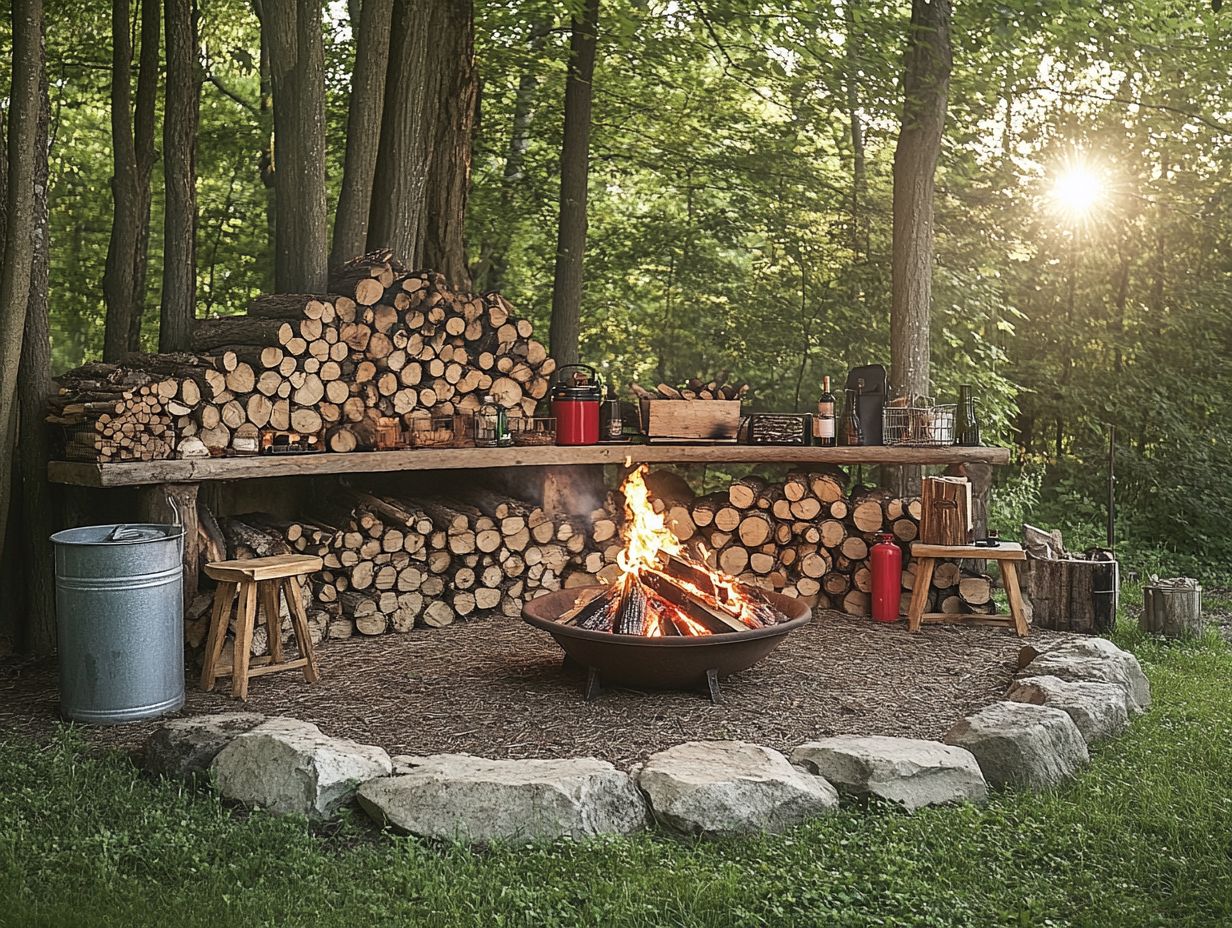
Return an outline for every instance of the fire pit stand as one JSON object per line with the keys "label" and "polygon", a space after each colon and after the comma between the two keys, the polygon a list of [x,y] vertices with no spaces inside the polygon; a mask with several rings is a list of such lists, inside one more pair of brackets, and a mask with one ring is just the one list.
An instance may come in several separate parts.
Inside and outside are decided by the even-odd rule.
{"label": "fire pit stand", "polygon": [[587,677],[583,692],[585,700],[595,699],[603,685],[622,685],[634,688],[692,690],[704,686],[713,703],[721,702],[719,678],[750,668],[777,647],[790,632],[810,622],[811,609],[798,599],[772,593],[764,594],[769,603],[787,619],[779,624],[745,631],[699,636],[649,637],[588,630],[562,624],[556,619],[574,605],[580,590],[567,589],[536,598],[525,604],[522,615],[526,623],[548,632],[566,653],[566,666],[586,668]]}

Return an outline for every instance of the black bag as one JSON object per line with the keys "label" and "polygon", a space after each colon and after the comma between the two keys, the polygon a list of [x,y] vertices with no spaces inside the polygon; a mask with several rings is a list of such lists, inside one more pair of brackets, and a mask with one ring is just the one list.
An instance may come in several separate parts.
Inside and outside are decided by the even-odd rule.
{"label": "black bag", "polygon": [[886,401],[887,385],[887,376],[885,368],[880,363],[853,368],[848,374],[846,382],[846,390],[859,392],[859,399],[857,411],[863,429],[865,445],[874,445],[879,446],[883,444],[883,409]]}

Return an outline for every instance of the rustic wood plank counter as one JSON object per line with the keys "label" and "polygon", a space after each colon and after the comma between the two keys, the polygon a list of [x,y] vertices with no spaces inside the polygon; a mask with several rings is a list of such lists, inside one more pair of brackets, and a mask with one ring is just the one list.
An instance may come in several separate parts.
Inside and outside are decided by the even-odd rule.
{"label": "rustic wood plank counter", "polygon": [[635,463],[754,463],[860,465],[902,465],[1007,464],[1011,459],[1009,449],[989,447],[908,448],[904,447],[793,447],[734,445],[626,445],[516,447],[495,449],[421,449],[400,451],[332,453],[301,455],[237,457],[102,464],[54,461],[47,466],[50,482],[89,487],[124,487],[293,476],[544,466],[623,464],[627,459]]}

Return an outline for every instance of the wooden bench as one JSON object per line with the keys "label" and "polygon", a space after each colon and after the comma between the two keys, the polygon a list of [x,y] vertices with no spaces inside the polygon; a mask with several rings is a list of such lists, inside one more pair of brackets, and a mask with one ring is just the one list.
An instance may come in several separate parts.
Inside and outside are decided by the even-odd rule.
{"label": "wooden bench", "polygon": [[[205,565],[205,573],[217,582],[201,680],[202,689],[211,691],[218,676],[227,675],[218,668],[234,601],[239,600],[233,651],[231,694],[246,700],[249,678],[283,670],[302,668],[306,682],[315,682],[319,676],[308,627],[302,593],[298,578],[319,570],[324,566],[320,557],[305,555],[280,555],[271,557],[213,562]],[[285,597],[300,655],[294,660],[284,660],[281,637],[280,592]],[[250,660],[251,644],[258,611],[263,612],[268,635],[270,654]]]}
{"label": "wooden bench", "polygon": [[[909,632],[917,632],[922,623],[978,624],[1012,627],[1021,638],[1029,634],[1016,564],[1027,559],[1020,544],[1003,541],[998,547],[932,545],[920,543],[912,545],[912,554],[917,562],[914,590],[908,615]],[[923,613],[937,559],[972,559],[995,560],[1000,563],[1002,576],[1009,603],[1010,615]]]}

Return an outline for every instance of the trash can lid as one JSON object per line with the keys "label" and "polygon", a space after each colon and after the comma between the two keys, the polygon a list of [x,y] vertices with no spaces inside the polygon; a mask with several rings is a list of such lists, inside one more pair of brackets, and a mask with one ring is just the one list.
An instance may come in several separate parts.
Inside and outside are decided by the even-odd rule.
{"label": "trash can lid", "polygon": [[177,539],[185,533],[182,525],[153,524],[149,523],[122,523],[81,527],[63,530],[52,535],[50,540],[54,543],[68,545],[99,545],[136,544]]}

